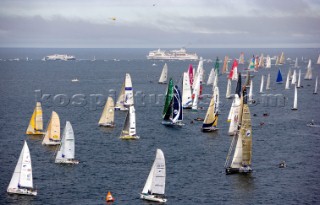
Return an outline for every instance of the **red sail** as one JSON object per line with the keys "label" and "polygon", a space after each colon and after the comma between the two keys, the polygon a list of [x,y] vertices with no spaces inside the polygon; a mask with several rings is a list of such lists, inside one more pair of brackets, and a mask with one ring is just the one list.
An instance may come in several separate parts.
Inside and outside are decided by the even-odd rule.
{"label": "red sail", "polygon": [[228,78],[231,79],[232,79],[233,74],[235,66],[236,67],[238,67],[238,63],[236,59],[233,61],[233,63],[232,68],[229,74]]}
{"label": "red sail", "polygon": [[189,66],[189,70],[188,71],[190,84],[192,87],[193,83],[193,79],[194,81],[193,76],[193,68],[191,63]]}

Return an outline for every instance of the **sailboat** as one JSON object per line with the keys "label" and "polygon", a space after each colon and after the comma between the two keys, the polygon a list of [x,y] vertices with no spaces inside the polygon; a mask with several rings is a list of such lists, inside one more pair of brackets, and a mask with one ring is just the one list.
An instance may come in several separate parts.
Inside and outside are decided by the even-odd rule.
{"label": "sailboat", "polygon": [[311,63],[311,59],[309,59],[308,66],[307,67],[307,71],[304,78],[306,80],[312,80],[312,70]]}
{"label": "sailboat", "polygon": [[[244,88],[243,93],[241,97],[241,102],[239,116],[239,123],[238,128],[234,137],[231,144],[228,154],[225,166],[226,170],[226,174],[241,173],[251,173],[252,171],[251,165],[252,151],[252,130],[250,112],[249,108],[247,103],[246,88]],[[233,151],[233,156],[230,162],[230,157]]]}
{"label": "sailboat", "polygon": [[258,67],[262,68],[263,66],[264,68],[264,56],[262,53],[259,59],[259,63]]}
{"label": "sailboat", "polygon": [[261,78],[260,91],[259,93],[263,93],[264,79],[264,75],[262,75]]}
{"label": "sailboat", "polygon": [[239,64],[244,64],[244,54],[242,51],[240,54],[239,60]]}
{"label": "sailboat", "polygon": [[134,104],[133,92],[132,85],[131,77],[129,73],[126,73],[125,79],[122,85],[121,91],[119,95],[118,99],[116,103],[115,109],[118,110],[128,110],[128,108],[129,106]]}
{"label": "sailboat", "polygon": [[215,131],[219,128],[217,128],[218,118],[219,97],[219,88],[217,87],[215,87],[214,92],[214,94],[210,102],[210,104],[207,111],[206,116],[203,122],[202,129],[203,132],[208,132]]}
{"label": "sailboat", "polygon": [[316,78],[315,84],[315,88],[313,94],[317,94],[318,84],[318,75]]}
{"label": "sailboat", "polygon": [[162,70],[161,75],[158,82],[160,84],[166,84],[167,82],[168,67],[166,63],[165,63]]}
{"label": "sailboat", "polygon": [[59,145],[60,143],[60,120],[58,114],[54,111],[52,111],[51,117],[49,123],[47,127],[47,130],[42,142],[42,145]]}
{"label": "sailboat", "polygon": [[26,131],[26,134],[36,135],[39,134],[43,134],[43,121],[42,112],[41,103],[39,102],[37,102],[31,118],[29,124],[29,125]]}
{"label": "sailboat", "polygon": [[132,104],[129,108],[129,110],[126,116],[125,121],[120,137],[120,139],[127,140],[132,140],[139,139],[140,137],[136,135],[136,120],[135,109],[133,105]]}
{"label": "sailboat", "polygon": [[251,103],[253,103],[253,82],[251,79],[250,84],[249,92],[248,101]]}
{"label": "sailboat", "polygon": [[15,194],[32,195],[36,196],[38,191],[33,189],[33,181],[32,170],[31,157],[29,149],[27,144],[24,140],[24,145],[20,154],[19,159],[16,166],[12,176],[11,180],[7,189],[8,194]]}
{"label": "sailboat", "polygon": [[198,100],[200,92],[201,87],[200,87],[201,85],[200,78],[197,77],[194,82],[194,88],[192,96],[193,97],[192,110],[197,110],[198,108]]}
{"label": "sailboat", "polygon": [[227,84],[226,95],[227,100],[228,99],[232,97],[231,94],[231,79],[228,78]]}
{"label": "sailboat", "polygon": [[75,159],[75,141],[73,129],[70,122],[66,120],[66,124],[63,133],[62,137],[61,144],[56,155],[55,162],[55,163],[70,164],[77,164],[80,162],[76,160]]}
{"label": "sailboat", "polygon": [[267,77],[266,88],[266,90],[270,90],[270,72]]}
{"label": "sailboat", "polygon": [[279,64],[283,65],[285,63],[285,59],[284,52],[282,52],[279,60]]}
{"label": "sailboat", "polygon": [[279,68],[277,76],[276,83],[282,83],[283,81],[281,71]]}
{"label": "sailboat", "polygon": [[267,55],[266,62],[266,68],[271,68],[271,59],[269,55]]}
{"label": "sailboat", "polygon": [[298,81],[297,88],[300,88],[301,86],[301,71],[299,68]]}
{"label": "sailboat", "polygon": [[297,88],[295,85],[294,97],[294,101],[293,106],[291,110],[297,110],[298,109],[297,106]]}
{"label": "sailboat", "polygon": [[290,69],[287,74],[286,82],[285,89],[290,89],[289,84],[290,86],[289,82],[290,78],[290,72],[291,74]]}
{"label": "sailboat", "polygon": [[296,58],[294,66],[294,68],[298,68],[298,58]]}
{"label": "sailboat", "polygon": [[165,191],[166,171],[165,158],[163,153],[161,149],[157,149],[156,154],[156,156],[151,169],[144,187],[140,196],[141,199],[158,202],[164,203],[168,200],[165,197]]}
{"label": "sailboat", "polygon": [[228,70],[228,63],[229,57],[227,56],[225,56],[222,70],[222,74],[226,73]]}
{"label": "sailboat", "polygon": [[185,125],[182,123],[183,119],[183,111],[182,106],[181,95],[179,90],[177,86],[173,86],[173,81],[170,77],[170,79],[166,95],[166,98],[163,113],[162,112],[163,119],[162,123],[163,125],[172,126],[180,126]]}
{"label": "sailboat", "polygon": [[235,59],[233,62],[233,64],[231,70],[229,74],[229,79],[236,80],[234,81],[238,80],[237,76],[238,78],[238,68],[237,70],[238,63]]}
{"label": "sailboat", "polygon": [[232,136],[233,135],[234,135],[237,130],[238,125],[239,121],[239,117],[240,103],[240,99],[238,95],[239,94],[235,94],[235,97],[231,108],[232,110],[230,114],[230,123],[228,131],[228,134]]}
{"label": "sailboat", "polygon": [[297,82],[296,70],[294,70],[292,77],[291,84],[296,84]]}
{"label": "sailboat", "polygon": [[191,87],[190,83],[189,74],[186,72],[184,72],[183,77],[182,99],[182,107],[185,109],[191,109],[192,105],[192,100]]}
{"label": "sailboat", "polygon": [[214,68],[212,68],[209,75],[207,82],[207,85],[213,84],[215,73]]}
{"label": "sailboat", "polygon": [[188,73],[190,82],[190,86],[193,86],[194,76],[193,75],[194,73],[193,68],[191,63],[189,66]]}
{"label": "sailboat", "polygon": [[317,64],[320,64],[320,53],[317,61]]}
{"label": "sailboat", "polygon": [[253,56],[249,63],[248,68],[247,70],[252,71],[256,70],[255,69],[255,59],[254,54]]}
{"label": "sailboat", "polygon": [[219,70],[220,64],[219,63],[219,59],[217,56],[216,60],[214,70],[217,75],[221,74],[220,73],[220,68]]}
{"label": "sailboat", "polygon": [[112,97],[108,97],[107,101],[106,102],[105,106],[102,113],[98,125],[99,123],[99,126],[113,127],[115,126],[114,121],[114,102]]}

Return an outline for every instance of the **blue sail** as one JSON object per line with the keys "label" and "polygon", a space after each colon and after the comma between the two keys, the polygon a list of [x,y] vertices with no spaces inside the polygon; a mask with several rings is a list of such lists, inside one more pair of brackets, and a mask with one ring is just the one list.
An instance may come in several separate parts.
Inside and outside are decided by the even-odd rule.
{"label": "blue sail", "polygon": [[277,77],[276,82],[278,83],[282,83],[283,79],[282,78],[281,71],[279,68]]}
{"label": "blue sail", "polygon": [[174,92],[173,109],[173,122],[180,121],[184,120],[183,119],[182,102],[182,100],[180,92],[177,85],[175,85],[174,88]]}

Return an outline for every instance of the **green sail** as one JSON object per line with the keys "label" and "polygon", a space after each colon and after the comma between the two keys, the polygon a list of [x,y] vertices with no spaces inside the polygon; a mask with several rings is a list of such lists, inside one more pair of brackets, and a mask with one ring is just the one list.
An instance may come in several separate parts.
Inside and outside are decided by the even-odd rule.
{"label": "green sail", "polygon": [[219,70],[220,64],[219,63],[219,59],[217,56],[215,64],[215,72],[218,76],[219,74]]}
{"label": "green sail", "polygon": [[163,119],[165,120],[169,119],[170,116],[172,111],[171,106],[173,99],[173,82],[172,78],[170,78],[167,90],[165,103],[164,108],[162,115],[163,115]]}

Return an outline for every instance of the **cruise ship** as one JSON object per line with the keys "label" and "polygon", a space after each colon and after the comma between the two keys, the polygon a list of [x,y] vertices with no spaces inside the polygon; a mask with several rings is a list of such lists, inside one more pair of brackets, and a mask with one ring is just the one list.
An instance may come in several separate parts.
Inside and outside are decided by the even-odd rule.
{"label": "cruise ship", "polygon": [[178,50],[172,50],[167,52],[167,51],[159,49],[158,50],[150,51],[148,56],[147,54],[147,59],[162,60],[198,60],[198,55],[195,53],[187,53],[186,49],[182,48]]}
{"label": "cruise ship", "polygon": [[62,60],[66,61],[71,60],[76,60],[75,56],[62,54],[52,54],[54,55],[49,55],[44,58],[43,60]]}

